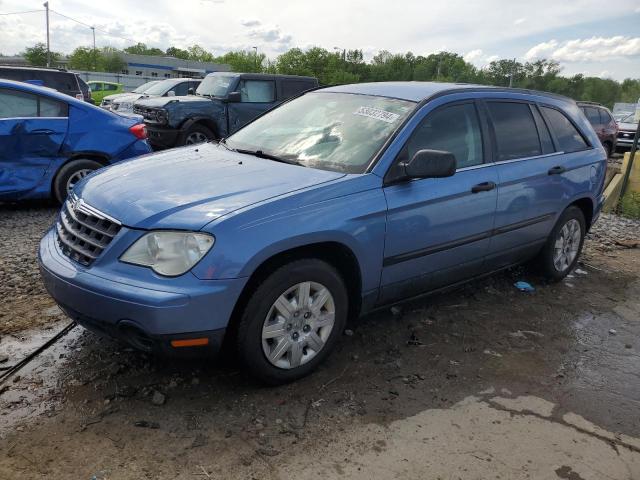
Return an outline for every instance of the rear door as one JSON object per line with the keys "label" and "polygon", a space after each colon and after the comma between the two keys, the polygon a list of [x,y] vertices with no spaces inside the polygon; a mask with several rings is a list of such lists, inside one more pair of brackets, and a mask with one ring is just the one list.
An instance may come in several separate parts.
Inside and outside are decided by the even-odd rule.
{"label": "rear door", "polygon": [[58,157],[68,129],[68,103],[22,91],[5,88],[0,88],[0,198],[19,198],[37,187],[43,180],[52,161]]}
{"label": "rear door", "polygon": [[274,106],[276,99],[275,79],[261,79],[241,78],[236,89],[241,94],[241,101],[237,103],[228,103],[229,127],[229,134],[235,131],[267,110]]}
{"label": "rear door", "polygon": [[[493,133],[495,156],[499,179],[495,229],[492,237],[488,262],[494,269],[515,263],[536,252],[545,241],[565,203],[572,193],[567,177],[573,175],[569,170],[570,159],[567,154],[588,147],[582,137],[564,145],[566,150],[560,149],[551,134],[547,118],[535,103],[515,100],[487,100],[485,105]],[[554,108],[547,107],[552,115],[564,115]]]}
{"label": "rear door", "polygon": [[409,160],[419,149],[447,150],[456,156],[457,171],[452,177],[405,180],[385,186],[384,191],[388,206],[387,226],[381,286],[381,302],[387,302],[466,279],[482,272],[484,258],[488,251],[491,232],[493,227],[497,196],[495,188],[498,180],[495,166],[491,162],[487,141],[487,129],[480,119],[476,102],[470,100],[444,105],[430,112],[416,127],[387,176],[393,178],[398,165]]}

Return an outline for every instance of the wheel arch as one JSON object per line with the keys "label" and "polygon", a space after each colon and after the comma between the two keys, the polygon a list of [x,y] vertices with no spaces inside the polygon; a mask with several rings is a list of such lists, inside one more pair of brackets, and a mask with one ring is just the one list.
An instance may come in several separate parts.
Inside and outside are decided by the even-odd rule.
{"label": "wheel arch", "polygon": [[589,197],[582,197],[575,200],[566,207],[577,206],[582,212],[584,216],[585,220],[586,228],[587,232],[588,232],[592,224],[594,212],[594,204],[593,200]]}
{"label": "wheel arch", "polygon": [[362,274],[359,262],[353,250],[343,243],[335,241],[326,241],[303,245],[287,249],[274,254],[263,260],[253,271],[245,285],[235,305],[228,327],[235,337],[234,327],[238,322],[249,299],[251,293],[273,270],[293,261],[308,258],[313,258],[325,261],[336,269],[344,280],[349,300],[349,318],[354,318],[358,316],[361,309],[362,295]]}
{"label": "wheel arch", "polygon": [[220,130],[216,122],[209,117],[201,116],[186,119],[182,124],[180,128],[183,132],[184,136],[190,128],[195,125],[200,125],[204,126],[212,131],[216,139],[220,137],[219,131]]}
{"label": "wheel arch", "polygon": [[110,164],[110,156],[102,152],[90,151],[82,151],[78,152],[74,152],[62,163],[56,166],[55,169],[50,178],[50,189],[51,195],[53,195],[55,183],[62,168],[73,161],[86,159],[95,161],[99,163],[104,167]]}

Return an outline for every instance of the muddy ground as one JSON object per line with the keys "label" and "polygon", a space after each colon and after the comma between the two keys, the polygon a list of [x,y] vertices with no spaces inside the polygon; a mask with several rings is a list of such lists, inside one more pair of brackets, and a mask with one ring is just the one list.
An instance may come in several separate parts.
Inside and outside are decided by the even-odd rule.
{"label": "muddy ground", "polygon": [[[565,282],[550,285],[521,267],[450,292],[417,300],[352,321],[332,357],[313,375],[294,384],[275,388],[260,387],[235,366],[234,358],[183,362],[148,357],[77,327],[0,387],[0,479],[168,479],[303,478],[520,479],[640,479],[640,248],[628,248],[640,235],[639,224],[606,216],[587,242],[582,264]],[[0,210],[3,245],[9,233],[25,240],[16,257],[2,249],[0,268],[2,295],[0,354],[9,355],[4,368],[67,325],[35,282],[38,274],[31,256],[41,232],[55,215],[52,206],[37,206],[15,210]],[[534,293],[519,292],[512,283],[525,279],[537,288]],[[5,284],[15,263],[23,266],[10,285]],[[30,291],[22,289],[24,278]]]}

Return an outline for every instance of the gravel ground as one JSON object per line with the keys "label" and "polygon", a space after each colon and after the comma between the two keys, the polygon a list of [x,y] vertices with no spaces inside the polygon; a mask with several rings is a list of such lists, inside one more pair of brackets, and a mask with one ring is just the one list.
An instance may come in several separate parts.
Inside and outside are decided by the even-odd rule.
{"label": "gravel ground", "polygon": [[49,324],[52,316],[58,313],[57,308],[46,292],[40,278],[37,262],[37,247],[40,239],[46,230],[52,223],[58,210],[57,206],[47,203],[29,203],[21,205],[0,204],[0,237],[2,241],[0,252],[0,321],[0,334],[13,332]]}

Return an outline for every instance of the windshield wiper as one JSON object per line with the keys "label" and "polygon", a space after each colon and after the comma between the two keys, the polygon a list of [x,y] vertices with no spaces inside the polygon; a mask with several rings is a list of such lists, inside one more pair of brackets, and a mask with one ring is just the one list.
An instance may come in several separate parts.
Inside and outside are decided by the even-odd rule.
{"label": "windshield wiper", "polygon": [[[267,153],[261,150],[234,149],[232,150],[242,154],[246,154],[261,158],[272,160],[279,162],[293,165],[304,166],[301,162],[280,157]],[[229,148],[225,143],[222,144],[226,147]]]}

